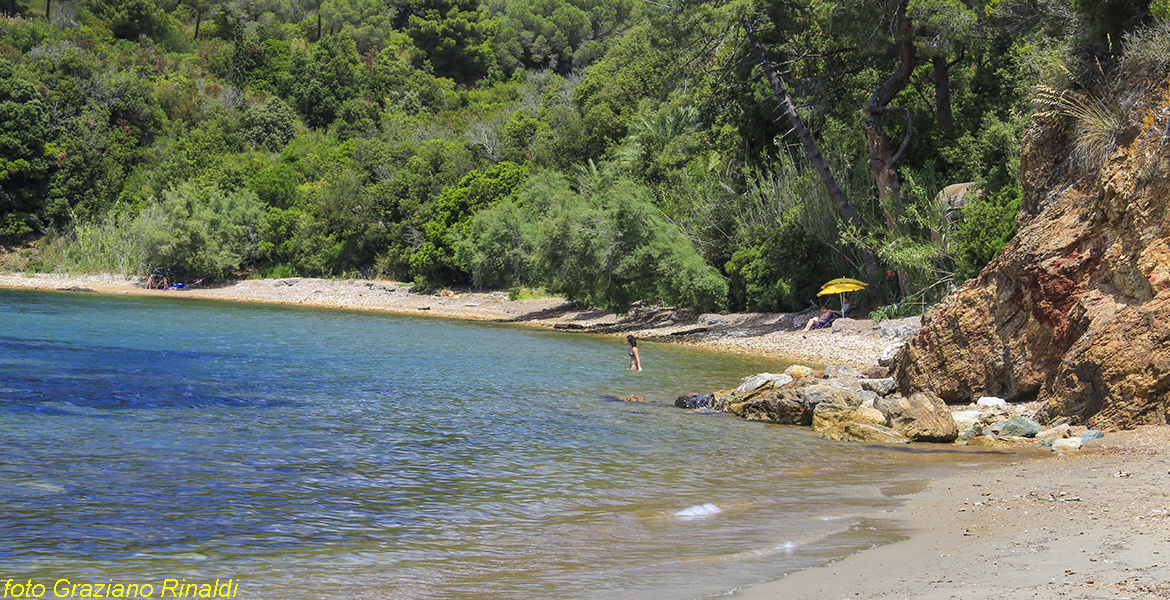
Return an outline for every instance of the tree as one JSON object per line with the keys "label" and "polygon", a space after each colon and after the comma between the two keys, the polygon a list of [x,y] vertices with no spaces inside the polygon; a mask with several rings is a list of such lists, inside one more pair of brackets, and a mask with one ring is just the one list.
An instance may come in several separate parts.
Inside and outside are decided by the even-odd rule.
{"label": "tree", "polygon": [[181,3],[189,8],[194,15],[195,19],[195,28],[193,34],[193,39],[199,39],[201,26],[204,15],[208,14],[221,5],[223,0],[181,0]]}
{"label": "tree", "polygon": [[[784,108],[785,115],[801,142],[807,158],[813,165],[841,216],[858,231],[864,231],[865,227],[860,217],[839,185],[831,169],[821,153],[809,130],[804,124],[793,101],[758,38],[753,25],[746,18],[742,23],[753,53],[772,88],[774,95]],[[867,272],[876,274],[877,268],[876,261],[871,252],[863,248],[862,252]]]}
{"label": "tree", "polygon": [[271,151],[277,151],[284,147],[293,137],[296,125],[296,114],[289,105],[278,97],[272,97],[267,102],[249,107],[241,119],[244,138],[255,148],[259,147]]}
{"label": "tree", "polygon": [[30,233],[40,206],[47,172],[45,140],[48,132],[48,112],[41,96],[30,82],[17,72],[11,62],[0,58],[0,237],[20,237]]}
{"label": "tree", "polygon": [[342,37],[330,36],[319,42],[308,61],[299,72],[295,93],[297,108],[307,125],[314,128],[326,127],[333,122],[343,103],[356,95],[361,65],[361,61],[353,41]]}
{"label": "tree", "polygon": [[498,26],[498,21],[487,16],[486,12],[476,9],[474,3],[462,0],[456,1],[433,0],[415,4],[414,10],[410,13],[408,34],[438,75],[452,78],[459,82],[468,83],[486,74],[495,64],[495,54],[490,46]]}
{"label": "tree", "polygon": [[502,162],[482,170],[470,173],[461,180],[458,185],[447,188],[428,209],[429,219],[424,226],[424,237],[421,247],[411,255],[410,263],[417,280],[436,282],[456,280],[460,275],[455,258],[455,240],[465,235],[475,213],[514,195],[528,173],[527,168],[510,162]]}

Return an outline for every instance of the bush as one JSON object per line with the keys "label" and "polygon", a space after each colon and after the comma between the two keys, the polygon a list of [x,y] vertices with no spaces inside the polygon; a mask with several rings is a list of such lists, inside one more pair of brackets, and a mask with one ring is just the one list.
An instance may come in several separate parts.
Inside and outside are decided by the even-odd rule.
{"label": "bush", "polygon": [[830,278],[825,275],[834,272],[830,248],[814,237],[794,218],[789,218],[778,226],[752,232],[749,237],[732,256],[725,267],[729,280],[732,309],[741,310],[777,312],[802,310],[810,299],[814,298],[821,285]]}
{"label": "bush", "polygon": [[996,257],[1015,233],[1015,217],[1019,211],[1022,201],[1022,196],[1017,188],[1007,188],[1000,194],[988,194],[986,198],[981,198],[965,209],[956,230],[956,282],[977,276],[984,266]]}
{"label": "bush", "polygon": [[600,182],[597,193],[583,195],[572,190],[567,179],[559,175],[542,175],[524,188],[516,202],[505,202],[478,214],[456,252],[462,265],[472,272],[477,281],[511,286],[536,284],[576,302],[624,311],[639,300],[699,310],[720,309],[726,305],[727,283],[700,255],[677,227],[667,222],[651,203],[649,190],[628,180]]}
{"label": "bush", "polygon": [[528,174],[527,168],[510,162],[504,162],[479,171],[470,172],[457,185],[447,188],[428,209],[429,219],[424,225],[422,246],[410,256],[411,269],[417,280],[434,283],[450,281],[460,276],[455,257],[455,240],[465,235],[475,213],[512,195]]}
{"label": "bush", "polygon": [[148,266],[169,266],[177,276],[190,277],[222,278],[241,268],[257,254],[256,231],[263,209],[255,194],[249,191],[227,192],[213,186],[201,186],[187,182],[165,193],[162,201],[143,210],[132,224],[145,247],[144,263]]}
{"label": "bush", "polygon": [[296,115],[294,110],[286,103],[278,97],[273,97],[265,103],[249,107],[240,120],[244,138],[254,148],[260,148],[270,151],[278,151],[288,144],[295,134],[296,122]]}

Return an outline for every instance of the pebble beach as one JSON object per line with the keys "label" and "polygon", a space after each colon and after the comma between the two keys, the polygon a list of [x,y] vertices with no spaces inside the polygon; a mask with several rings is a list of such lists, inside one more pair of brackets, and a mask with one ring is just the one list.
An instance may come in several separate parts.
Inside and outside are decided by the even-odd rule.
{"label": "pebble beach", "polygon": [[[1020,460],[1000,466],[964,471],[930,482],[925,490],[911,495],[895,513],[874,516],[893,521],[906,533],[905,541],[868,550],[826,566],[799,572],[733,593],[733,597],[753,600],[863,598],[870,599],[1111,598],[1170,598],[1170,462],[1167,458],[1170,425],[1108,433],[1073,453],[1034,449],[1011,450]],[[0,274],[0,287],[241,301],[427,315],[438,317],[483,320],[684,343],[724,351],[772,356],[814,366],[845,365],[866,369],[894,350],[908,331],[862,319],[840,319],[832,328],[801,334],[790,315],[764,314],[692,315],[657,307],[637,307],[626,315],[576,307],[554,297],[511,300],[506,293],[457,291],[444,295],[418,295],[406,284],[386,281],[305,279],[250,280],[178,290],[146,290],[141,280],[108,276],[83,276]]]}

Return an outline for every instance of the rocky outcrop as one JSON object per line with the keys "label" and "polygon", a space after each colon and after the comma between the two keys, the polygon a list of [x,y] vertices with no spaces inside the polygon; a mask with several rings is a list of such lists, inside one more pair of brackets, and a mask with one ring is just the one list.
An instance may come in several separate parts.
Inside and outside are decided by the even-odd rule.
{"label": "rocky outcrop", "polygon": [[923,328],[894,360],[894,374],[904,395],[929,389],[948,403],[965,403],[986,394],[1015,402],[1037,400],[1044,404],[1035,418],[1045,424],[1063,417],[1072,422],[1110,430],[1170,422],[1170,140],[1164,134],[1170,127],[1170,88],[1161,84],[1136,97],[1122,128],[1114,132],[1118,147],[1099,170],[1090,171],[1071,158],[1068,128],[1056,122],[1038,121],[1025,136],[1021,165],[1024,202],[1017,220],[1018,232],[1002,254],[978,276],[924,315]]}
{"label": "rocky outcrop", "polygon": [[958,438],[959,432],[949,410],[940,398],[929,392],[917,392],[908,397],[894,396],[876,399],[874,407],[886,416],[887,425],[913,441],[936,442],[951,442]]}

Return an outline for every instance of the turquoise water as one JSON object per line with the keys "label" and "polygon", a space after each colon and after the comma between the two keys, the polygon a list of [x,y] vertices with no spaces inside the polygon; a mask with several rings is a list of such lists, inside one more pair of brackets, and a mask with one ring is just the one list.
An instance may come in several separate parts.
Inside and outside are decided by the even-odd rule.
{"label": "turquoise water", "polygon": [[[929,474],[971,461],[948,453],[896,451],[825,442],[798,428],[770,426],[671,407],[676,394],[724,388],[747,375],[784,366],[669,345],[643,344],[644,372],[631,373],[621,339],[495,325],[367,313],[186,300],[0,290],[0,574],[3,580],[148,582],[238,579],[238,598],[390,598],[629,599],[710,597],[896,538],[877,516]],[[649,398],[645,405],[612,401],[631,392]]]}

